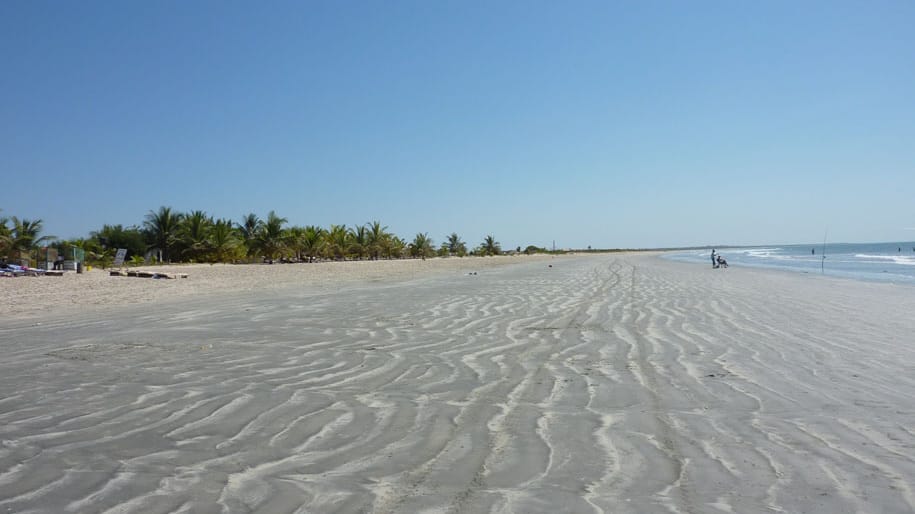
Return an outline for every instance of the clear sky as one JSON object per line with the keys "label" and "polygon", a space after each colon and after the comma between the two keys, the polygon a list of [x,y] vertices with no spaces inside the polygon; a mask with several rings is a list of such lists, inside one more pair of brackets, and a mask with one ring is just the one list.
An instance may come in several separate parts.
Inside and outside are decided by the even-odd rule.
{"label": "clear sky", "polygon": [[165,205],[180,211],[199,210],[236,221],[250,211],[264,217],[272,209],[295,225],[361,224],[377,219],[406,240],[425,231],[439,244],[452,231],[474,246],[490,233],[505,246],[628,247],[817,242],[828,228],[830,241],[895,241],[915,238],[915,1],[616,2],[477,1],[174,1],[128,2],[6,0],[0,10],[0,215],[44,219],[45,234],[82,238],[105,224],[140,225],[148,212]]}

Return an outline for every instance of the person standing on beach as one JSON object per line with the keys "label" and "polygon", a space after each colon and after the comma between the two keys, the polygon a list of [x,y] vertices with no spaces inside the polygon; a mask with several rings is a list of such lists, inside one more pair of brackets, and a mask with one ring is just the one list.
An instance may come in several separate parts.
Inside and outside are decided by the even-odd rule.
{"label": "person standing on beach", "polygon": [[716,251],[714,248],[711,253],[711,258],[713,266],[713,269],[718,267],[716,256]]}

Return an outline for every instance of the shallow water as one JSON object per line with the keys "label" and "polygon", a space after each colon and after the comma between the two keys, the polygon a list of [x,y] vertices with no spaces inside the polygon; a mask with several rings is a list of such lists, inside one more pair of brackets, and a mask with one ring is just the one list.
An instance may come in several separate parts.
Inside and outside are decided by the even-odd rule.
{"label": "shallow water", "polygon": [[[915,284],[915,242],[894,242],[890,243],[847,243],[795,245],[774,245],[751,247],[727,247],[716,249],[731,265],[768,268],[807,273],[815,273],[852,279]],[[679,261],[701,263],[710,265],[710,249],[678,251],[666,254],[665,258]]]}

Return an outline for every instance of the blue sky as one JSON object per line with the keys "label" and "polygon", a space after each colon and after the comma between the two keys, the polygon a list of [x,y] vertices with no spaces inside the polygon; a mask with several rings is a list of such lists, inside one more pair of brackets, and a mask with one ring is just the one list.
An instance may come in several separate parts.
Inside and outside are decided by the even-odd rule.
{"label": "blue sky", "polygon": [[820,242],[826,229],[835,242],[915,240],[915,2],[538,2],[280,2],[46,2],[29,0],[0,2],[0,215],[44,219],[45,233],[63,237],[82,237],[106,224],[134,225],[162,205],[238,220],[249,211],[264,217],[272,209],[295,225],[361,224],[377,219],[403,238],[425,231],[438,243],[453,231],[473,245],[490,233],[505,246],[624,247]]}

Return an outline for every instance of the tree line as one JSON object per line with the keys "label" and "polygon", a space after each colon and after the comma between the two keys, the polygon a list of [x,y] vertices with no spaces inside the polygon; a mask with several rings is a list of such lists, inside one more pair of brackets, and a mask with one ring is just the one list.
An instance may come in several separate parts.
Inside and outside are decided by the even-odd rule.
{"label": "tree line", "polygon": [[[364,260],[482,255],[497,255],[502,253],[501,244],[488,234],[476,247],[471,248],[455,233],[449,234],[437,248],[428,233],[417,233],[410,242],[390,232],[380,221],[372,221],[359,226],[333,225],[328,227],[288,225],[288,220],[271,211],[264,220],[251,212],[238,221],[216,218],[203,211],[179,212],[164,206],[155,211],[149,211],[141,226],[105,225],[85,238],[65,240],[42,234],[42,221],[0,216],[0,257],[16,260],[29,259],[37,262],[42,248],[54,248],[62,255],[69,257],[75,247],[83,251],[89,264],[110,266],[117,249],[126,248],[128,262],[134,264],[178,262],[197,263],[217,263],[273,261],[307,262],[318,260]],[[529,245],[525,253],[542,252],[546,250]]]}

